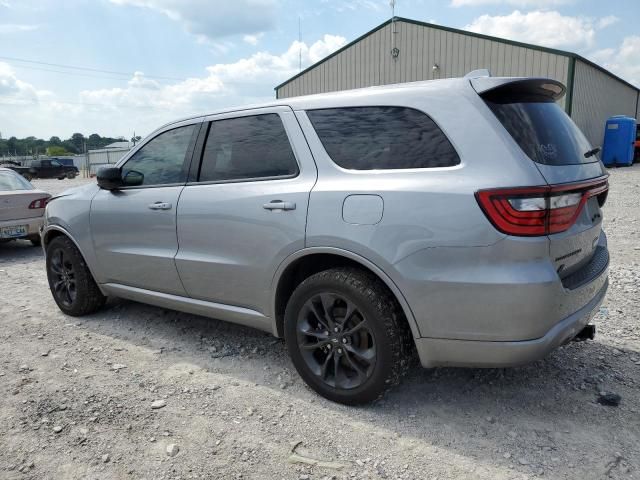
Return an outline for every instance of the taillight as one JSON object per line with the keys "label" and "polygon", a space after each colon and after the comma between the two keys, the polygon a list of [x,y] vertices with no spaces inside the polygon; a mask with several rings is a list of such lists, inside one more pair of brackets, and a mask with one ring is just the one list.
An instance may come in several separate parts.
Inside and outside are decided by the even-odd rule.
{"label": "taillight", "polygon": [[487,217],[498,230],[509,235],[522,236],[538,236],[562,232],[567,230],[574,224],[588,199],[597,195],[600,206],[604,205],[608,190],[608,181],[605,177],[586,182],[535,187],[529,187],[483,190],[476,193],[477,200]]}
{"label": "taillight", "polygon": [[35,200],[30,203],[28,208],[31,209],[41,209],[45,208],[49,200],[49,196],[44,198],[40,198]]}

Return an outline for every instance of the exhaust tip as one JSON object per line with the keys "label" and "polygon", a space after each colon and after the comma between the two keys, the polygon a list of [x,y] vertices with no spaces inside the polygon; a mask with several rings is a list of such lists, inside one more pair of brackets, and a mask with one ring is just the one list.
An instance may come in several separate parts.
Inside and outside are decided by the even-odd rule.
{"label": "exhaust tip", "polygon": [[578,341],[593,340],[595,336],[596,332],[596,326],[592,324],[587,324],[573,339],[574,341]]}

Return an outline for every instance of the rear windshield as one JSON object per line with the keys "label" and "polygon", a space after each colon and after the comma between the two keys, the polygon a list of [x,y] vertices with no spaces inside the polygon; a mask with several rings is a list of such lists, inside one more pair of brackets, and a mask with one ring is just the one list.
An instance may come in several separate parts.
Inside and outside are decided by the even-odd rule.
{"label": "rear windshield", "polygon": [[405,107],[373,106],[324,109],[308,111],[308,116],[330,158],[342,168],[354,170],[405,169],[448,167],[459,164],[460,160],[454,148],[437,124],[428,116],[420,111]]}
{"label": "rear windshield", "polygon": [[17,174],[10,172],[0,172],[0,191],[28,190],[34,189],[33,186],[25,179],[21,176]]}
{"label": "rear windshield", "polygon": [[534,161],[541,164],[557,166],[590,163],[600,161],[595,154],[585,158],[585,154],[593,148],[580,130],[558,104],[553,101],[533,101],[517,102],[492,98],[485,98],[486,103],[505,128],[528,156]]}

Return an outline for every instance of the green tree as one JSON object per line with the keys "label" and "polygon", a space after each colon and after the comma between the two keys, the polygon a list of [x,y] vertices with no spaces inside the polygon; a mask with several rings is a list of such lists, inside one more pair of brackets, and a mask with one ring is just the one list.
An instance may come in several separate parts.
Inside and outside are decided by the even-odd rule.
{"label": "green tree", "polygon": [[102,144],[101,142],[102,138],[99,134],[94,133],[90,135],[89,136],[87,142],[87,148],[99,148],[103,145]]}
{"label": "green tree", "polygon": [[50,156],[58,156],[69,155],[69,151],[68,153],[63,146],[58,146],[52,145],[54,146],[49,146],[46,150],[47,155]]}
{"label": "green tree", "polygon": [[56,136],[52,136],[49,140],[49,145],[52,146],[59,146],[63,143],[62,142],[60,138]]}
{"label": "green tree", "polygon": [[80,150],[77,149],[74,143],[70,140],[66,140],[64,141],[63,141],[61,146],[67,150],[68,152],[75,153],[80,153]]}
{"label": "green tree", "polygon": [[81,133],[73,133],[70,140],[69,141],[74,145],[76,153],[77,152],[82,152],[84,149],[85,138],[83,134]]}
{"label": "green tree", "polygon": [[15,151],[17,154],[18,144],[18,139],[14,136],[13,136],[8,139],[7,143],[8,153],[12,155],[13,155]]}

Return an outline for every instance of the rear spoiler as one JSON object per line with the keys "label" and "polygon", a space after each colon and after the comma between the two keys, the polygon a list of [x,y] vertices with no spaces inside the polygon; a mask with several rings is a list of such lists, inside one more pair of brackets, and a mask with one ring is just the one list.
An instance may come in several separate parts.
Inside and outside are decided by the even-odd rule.
{"label": "rear spoiler", "polygon": [[566,87],[559,81],[547,78],[536,78],[524,77],[520,78],[508,77],[481,77],[470,79],[470,82],[475,91],[484,98],[494,101],[504,102],[505,101],[527,101],[557,101],[565,95],[566,91]]}

